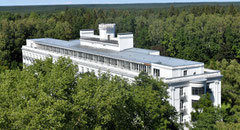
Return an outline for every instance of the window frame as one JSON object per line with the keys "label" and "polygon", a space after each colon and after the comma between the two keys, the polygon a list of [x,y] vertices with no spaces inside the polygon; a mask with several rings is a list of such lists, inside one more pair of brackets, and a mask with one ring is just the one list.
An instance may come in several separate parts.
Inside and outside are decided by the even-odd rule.
{"label": "window frame", "polygon": [[192,95],[202,96],[200,95],[204,94],[204,87],[192,87]]}

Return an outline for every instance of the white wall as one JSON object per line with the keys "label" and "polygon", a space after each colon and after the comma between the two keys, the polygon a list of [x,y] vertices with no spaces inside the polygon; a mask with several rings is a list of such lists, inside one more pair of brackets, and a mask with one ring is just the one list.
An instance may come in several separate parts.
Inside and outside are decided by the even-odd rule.
{"label": "white wall", "polygon": [[180,67],[172,67],[156,64],[151,64],[152,68],[152,76],[153,74],[153,69],[155,68],[160,70],[160,77],[163,78],[167,78],[182,77],[183,75],[184,70],[187,70],[187,76],[195,74],[193,73],[196,72],[196,76],[198,74],[202,74],[204,73],[203,69],[204,71],[204,67],[203,65],[193,66],[191,65],[179,68]]}
{"label": "white wall", "polygon": [[94,35],[94,30],[80,30],[80,36],[83,37],[90,37]]}
{"label": "white wall", "polygon": [[157,69],[161,70],[160,71],[160,78],[172,78],[173,74],[172,76],[173,72],[172,74],[172,68],[171,67],[167,67],[162,65],[156,64],[151,64],[152,68],[151,66],[152,71],[151,69],[152,75],[154,75],[154,70],[153,72],[154,68]]}
{"label": "white wall", "polygon": [[129,48],[133,48],[133,34],[127,34],[125,35],[120,35],[116,36],[118,37],[119,47],[120,52],[122,50],[124,50]]}
{"label": "white wall", "polygon": [[99,24],[99,35],[101,40],[108,40],[108,35],[110,35],[110,39],[115,37],[115,26],[117,25],[113,24]]}
{"label": "white wall", "polygon": [[203,74],[204,73],[203,69],[204,71],[204,67],[202,66],[198,67],[194,67],[188,66],[190,67],[187,67],[179,69],[173,69],[173,75],[172,73],[173,77],[179,77],[184,76],[184,71],[187,70],[187,76],[190,75],[194,75],[194,71],[196,74]]}

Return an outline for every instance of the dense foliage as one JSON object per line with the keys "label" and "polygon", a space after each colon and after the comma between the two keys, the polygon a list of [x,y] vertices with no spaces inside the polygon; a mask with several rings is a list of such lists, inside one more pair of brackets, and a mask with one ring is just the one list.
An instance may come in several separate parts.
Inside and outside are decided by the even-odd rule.
{"label": "dense foliage", "polygon": [[229,105],[228,109],[227,110],[227,115],[229,115],[225,118],[225,122],[226,121],[234,123],[240,123],[240,65],[236,60],[232,60],[228,62],[227,60],[223,60],[220,62],[211,62],[209,66],[210,67],[214,69],[219,69],[224,76],[222,79],[222,102],[225,104]]}
{"label": "dense foliage", "polygon": [[54,13],[37,13],[33,12],[24,14],[1,12],[0,19],[0,57],[1,61],[0,65],[9,68],[16,68],[17,66],[21,66],[22,57],[21,56],[21,46],[24,45],[27,38],[32,38],[49,37],[68,40],[79,38],[79,30],[91,28],[96,30],[98,34],[98,24],[113,22],[117,24],[117,32],[133,32],[135,37],[135,47],[150,48],[162,51],[160,55],[164,55],[205,62],[209,62],[209,60],[235,59],[239,62],[240,54],[240,12],[238,11],[238,7],[230,6],[229,7],[213,6],[193,7],[184,9],[172,8],[166,9],[121,10],[119,9],[88,9],[84,8],[76,9],[67,9],[63,11],[58,11]]}
{"label": "dense foliage", "polygon": [[193,123],[192,121],[193,129],[199,130],[197,129],[207,129],[212,130],[216,129],[216,124],[217,122],[221,122],[223,118],[224,114],[224,110],[223,109],[214,107],[210,98],[210,94],[206,93],[208,94],[202,95],[202,96],[199,101],[198,104],[194,104],[194,107],[195,111],[191,113],[192,119]]}
{"label": "dense foliage", "polygon": [[196,104],[195,109],[196,111],[192,113],[192,120],[193,128],[196,129],[214,129],[223,130],[227,129],[231,130],[240,129],[240,65],[236,60],[232,60],[228,61],[224,59],[221,61],[211,61],[209,65],[206,66],[208,67],[220,70],[224,77],[222,79],[222,104],[221,108],[217,107],[214,107],[210,99],[210,94],[206,94],[202,96],[198,104]]}
{"label": "dense foliage", "polygon": [[55,63],[53,63],[51,58],[44,61],[38,61],[32,66],[27,67],[22,70],[10,70],[0,74],[0,129],[86,129],[170,129],[176,129],[180,127],[176,122],[176,114],[175,110],[168,102],[167,86],[161,81],[156,80],[144,73],[141,73],[131,85],[126,80],[116,76],[114,77],[107,74],[103,74],[98,77],[91,73],[82,74],[78,75],[77,71],[77,66],[73,65],[70,59],[61,58]]}

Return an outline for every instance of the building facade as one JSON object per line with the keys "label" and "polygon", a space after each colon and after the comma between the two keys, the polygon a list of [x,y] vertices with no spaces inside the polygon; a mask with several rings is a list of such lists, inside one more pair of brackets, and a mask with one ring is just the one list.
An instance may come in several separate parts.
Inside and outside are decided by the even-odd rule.
{"label": "building facade", "polygon": [[26,65],[31,65],[35,59],[44,59],[47,57],[52,56],[55,61],[59,56],[70,57],[74,63],[77,64],[79,68],[79,72],[94,72],[97,76],[99,72],[109,72],[113,75],[117,75],[132,80],[141,72],[143,71],[156,78],[161,78],[163,82],[167,83],[169,87],[168,91],[170,96],[169,103],[176,108],[180,115],[179,122],[183,123],[191,120],[191,112],[193,109],[192,105],[198,101],[201,94],[208,92],[211,94],[211,98],[215,106],[221,106],[221,78],[222,76],[218,70],[212,70],[204,68],[204,63],[186,60],[163,56],[161,56],[159,51],[136,48],[134,48],[133,35],[132,33],[119,33],[115,37],[115,24],[99,24],[99,35],[94,35],[94,30],[88,29],[80,30],[80,39],[67,41],[49,38],[29,39],[26,41],[26,45],[22,46],[23,62]]}

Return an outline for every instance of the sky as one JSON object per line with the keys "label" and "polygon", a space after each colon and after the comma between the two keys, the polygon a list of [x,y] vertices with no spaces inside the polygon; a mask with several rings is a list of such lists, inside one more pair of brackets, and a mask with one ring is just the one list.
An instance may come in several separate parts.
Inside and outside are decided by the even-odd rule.
{"label": "sky", "polygon": [[182,2],[240,2],[240,0],[0,0],[0,6],[4,6],[19,5],[48,5],[65,4],[116,4],[121,3],[119,4],[126,3],[165,3]]}

